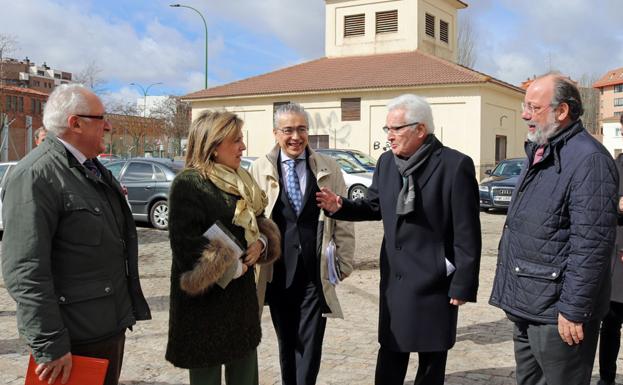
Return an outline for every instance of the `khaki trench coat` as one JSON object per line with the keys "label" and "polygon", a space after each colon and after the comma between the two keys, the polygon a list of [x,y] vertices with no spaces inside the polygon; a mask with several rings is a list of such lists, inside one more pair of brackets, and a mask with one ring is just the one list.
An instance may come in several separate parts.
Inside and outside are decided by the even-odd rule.
{"label": "khaki trench coat", "polygon": [[[351,274],[355,243],[353,223],[338,221],[328,217],[321,210],[319,220],[324,222],[324,226],[321,253],[319,260],[323,294],[330,311],[324,316],[343,318],[342,311],[334,287],[329,281],[326,252],[327,247],[332,238],[335,243],[341,271],[346,276]],[[265,212],[266,217],[272,217],[272,212],[280,193],[279,174],[277,168],[277,161],[279,154],[280,148],[277,144],[265,157],[261,157],[252,164],[250,171],[261,188],[266,192],[269,202]],[[327,187],[339,195],[346,195],[346,187],[339,165],[331,158],[315,152],[308,147],[310,169],[316,178],[319,188]],[[256,285],[261,314],[263,307],[267,282],[272,282],[273,265],[261,265],[256,268]]]}

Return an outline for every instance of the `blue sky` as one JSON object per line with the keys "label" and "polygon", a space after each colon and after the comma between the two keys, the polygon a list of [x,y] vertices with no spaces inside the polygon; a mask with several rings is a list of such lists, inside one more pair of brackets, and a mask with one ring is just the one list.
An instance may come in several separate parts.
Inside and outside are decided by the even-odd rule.
{"label": "blue sky", "polygon": [[[128,85],[133,82],[147,86],[158,81],[164,84],[151,87],[150,94],[185,94],[202,88],[204,80],[204,28],[200,17],[192,10],[167,6],[177,1],[145,0],[0,0],[0,33],[14,36],[18,43],[12,56],[21,59],[27,56],[38,64],[46,61],[51,67],[78,73],[91,61],[101,70],[100,77],[105,81],[106,97],[110,99],[131,100],[139,96],[138,88]],[[461,20],[469,19],[477,33],[477,60],[475,68],[499,79],[516,84],[530,76],[555,68],[577,79],[582,75],[600,76],[608,70],[623,66],[623,30],[618,19],[623,12],[623,0],[549,0],[535,1],[499,0],[466,0],[470,7],[460,12]],[[205,15],[209,32],[209,82],[211,86],[226,83],[320,57],[324,55],[324,0],[184,0],[183,4],[195,7]]]}

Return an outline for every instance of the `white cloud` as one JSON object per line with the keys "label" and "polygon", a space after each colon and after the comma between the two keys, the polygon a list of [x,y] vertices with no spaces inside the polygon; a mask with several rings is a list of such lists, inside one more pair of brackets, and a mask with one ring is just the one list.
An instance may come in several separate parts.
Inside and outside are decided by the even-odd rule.
{"label": "white cloud", "polygon": [[551,69],[557,70],[570,75],[576,79],[585,74],[594,74],[601,75],[610,69],[622,66],[620,48],[623,44],[623,33],[616,26],[620,23],[618,19],[623,10],[623,3],[615,0],[600,1],[568,0],[553,0],[543,1],[533,4],[511,0],[499,0],[494,7],[492,1],[486,0],[482,2],[470,2],[469,8],[461,12],[469,14],[478,29],[481,40],[477,43],[479,58],[476,68],[512,83],[517,84],[529,77],[541,74]]}
{"label": "white cloud", "polygon": [[[197,63],[203,63],[205,42],[201,38],[191,42],[175,29],[164,25],[157,19],[148,20],[144,33],[139,33],[129,22],[118,19],[112,20],[99,16],[84,8],[71,4],[61,5],[50,0],[30,0],[16,1],[0,0],[2,10],[10,13],[11,17],[3,17],[2,30],[10,31],[18,37],[20,58],[28,56],[39,65],[46,61],[51,67],[76,73],[81,71],[89,61],[93,61],[102,69],[101,76],[103,80],[123,84],[157,82],[163,82],[165,86],[172,88],[181,88],[188,85],[195,84],[194,80]],[[214,44],[212,48],[216,55],[221,44]]]}

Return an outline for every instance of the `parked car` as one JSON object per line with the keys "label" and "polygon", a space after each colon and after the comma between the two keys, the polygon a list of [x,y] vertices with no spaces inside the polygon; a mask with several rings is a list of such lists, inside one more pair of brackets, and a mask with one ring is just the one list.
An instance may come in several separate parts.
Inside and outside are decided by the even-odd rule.
{"label": "parked car", "polygon": [[315,151],[331,156],[335,158],[344,158],[362,167],[369,172],[374,172],[376,165],[376,160],[372,157],[362,152],[357,150],[345,149],[316,149]]}
{"label": "parked car", "polygon": [[352,200],[361,199],[365,198],[367,195],[367,191],[372,182],[372,173],[367,171],[362,167],[345,158],[339,156],[334,158],[340,167],[341,167],[344,179],[347,186],[348,198]]}
{"label": "parked car", "polygon": [[[0,164],[0,198],[3,191],[6,185],[7,179],[14,169],[17,162],[5,162]],[[3,231],[4,229],[2,218],[2,200],[0,199],[0,231]]]}
{"label": "parked car", "polygon": [[129,203],[135,221],[149,222],[155,228],[164,230],[168,228],[168,197],[171,184],[174,178],[184,167],[184,162],[161,158],[131,158],[133,159],[114,161],[104,164],[127,190]]}
{"label": "parked car", "polygon": [[511,197],[518,181],[518,178],[527,162],[527,158],[514,158],[500,161],[496,167],[492,170],[486,170],[485,174],[490,175],[483,179],[479,185],[480,205],[481,210],[494,209],[507,209],[511,201]]}
{"label": "parked car", "polygon": [[258,157],[242,157],[241,162],[241,166],[248,171],[251,165],[257,158]]}

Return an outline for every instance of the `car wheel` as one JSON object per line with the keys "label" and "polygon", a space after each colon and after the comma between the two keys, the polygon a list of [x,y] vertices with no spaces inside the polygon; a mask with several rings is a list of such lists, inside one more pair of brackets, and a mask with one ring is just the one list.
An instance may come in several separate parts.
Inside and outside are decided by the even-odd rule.
{"label": "car wheel", "polygon": [[362,199],[366,198],[367,194],[367,189],[365,186],[361,185],[355,185],[350,188],[349,195],[349,199],[353,200]]}
{"label": "car wheel", "polygon": [[157,229],[162,230],[166,230],[168,227],[168,202],[164,200],[161,200],[154,203],[150,210],[149,219],[152,226]]}

